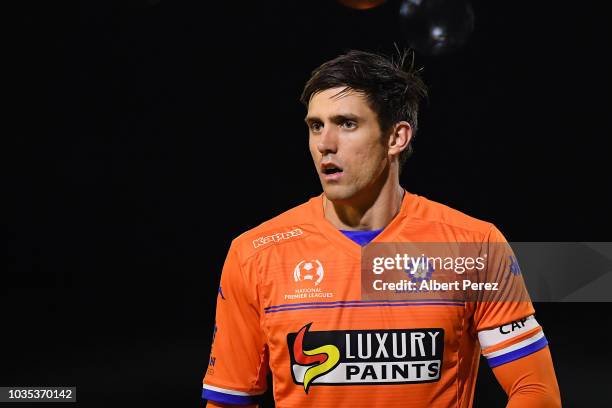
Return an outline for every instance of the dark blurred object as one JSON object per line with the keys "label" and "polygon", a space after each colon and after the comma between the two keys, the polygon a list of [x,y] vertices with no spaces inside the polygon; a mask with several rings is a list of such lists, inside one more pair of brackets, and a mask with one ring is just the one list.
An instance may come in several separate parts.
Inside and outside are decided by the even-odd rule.
{"label": "dark blurred object", "polygon": [[379,6],[387,0],[337,0],[343,5],[354,9],[363,10],[370,9]]}
{"label": "dark blurred object", "polygon": [[399,15],[402,32],[412,48],[425,55],[435,56],[452,53],[465,45],[474,28],[474,13],[471,4],[464,0],[402,0],[400,4]]}
{"label": "dark blurred object", "polygon": [[160,3],[160,0],[128,0],[123,2],[122,1],[122,6],[125,7],[135,9],[150,7],[154,6]]}

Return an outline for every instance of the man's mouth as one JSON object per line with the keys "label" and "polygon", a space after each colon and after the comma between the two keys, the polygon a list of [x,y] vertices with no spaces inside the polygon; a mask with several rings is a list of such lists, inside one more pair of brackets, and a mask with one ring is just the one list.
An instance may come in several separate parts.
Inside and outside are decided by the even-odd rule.
{"label": "man's mouth", "polygon": [[322,169],[323,177],[326,181],[330,181],[337,180],[340,178],[343,173],[343,169],[335,164],[331,163],[321,164]]}
{"label": "man's mouth", "polygon": [[328,175],[338,173],[343,171],[339,168],[335,167],[332,167],[324,169],[324,174]]}

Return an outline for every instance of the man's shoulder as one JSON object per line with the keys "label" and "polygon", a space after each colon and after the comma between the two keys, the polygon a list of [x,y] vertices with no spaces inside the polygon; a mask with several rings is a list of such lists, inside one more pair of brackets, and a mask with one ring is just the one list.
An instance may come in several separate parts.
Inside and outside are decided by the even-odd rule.
{"label": "man's shoulder", "polygon": [[483,236],[489,234],[492,230],[496,229],[495,225],[490,222],[479,219],[447,205],[424,197],[415,195],[416,205],[412,206],[412,210],[406,215],[412,218],[420,220],[427,223],[433,223],[445,226],[452,229],[459,229],[475,233]]}
{"label": "man's shoulder", "polygon": [[315,215],[313,208],[321,196],[313,198],[278,215],[243,233],[234,239],[232,244],[240,253],[245,258],[255,253],[270,247],[303,238],[313,231],[313,226]]}

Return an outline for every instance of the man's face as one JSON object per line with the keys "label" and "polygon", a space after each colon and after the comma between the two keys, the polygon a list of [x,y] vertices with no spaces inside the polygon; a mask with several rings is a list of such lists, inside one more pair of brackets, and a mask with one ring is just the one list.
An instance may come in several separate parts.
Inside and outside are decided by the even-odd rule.
{"label": "man's face", "polygon": [[377,115],[369,106],[363,94],[354,91],[350,91],[339,94],[345,88],[337,87],[316,93],[309,102],[306,120],[309,130],[309,148],[324,191],[327,198],[332,201],[343,201],[367,197],[371,194],[375,194],[376,187],[381,181],[389,162],[387,142],[382,137]]}

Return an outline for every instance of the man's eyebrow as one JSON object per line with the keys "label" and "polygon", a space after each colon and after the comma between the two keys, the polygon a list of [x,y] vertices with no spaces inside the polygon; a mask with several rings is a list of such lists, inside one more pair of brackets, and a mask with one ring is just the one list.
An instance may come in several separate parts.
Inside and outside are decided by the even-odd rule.
{"label": "man's eyebrow", "polygon": [[321,121],[318,117],[314,116],[306,116],[304,119],[304,121],[308,124],[318,121],[320,122]]}
{"label": "man's eyebrow", "polygon": [[[345,114],[339,114],[331,116],[330,120],[334,123],[342,123],[348,120],[353,121],[358,121],[361,119],[358,115],[347,113]],[[319,117],[315,116],[306,116],[304,120],[307,124],[315,122],[322,122],[322,121]]]}
{"label": "man's eyebrow", "polygon": [[335,115],[330,118],[332,122],[337,124],[342,123],[346,121],[353,121],[357,122],[361,119],[358,115],[347,113],[343,114],[341,114]]}

